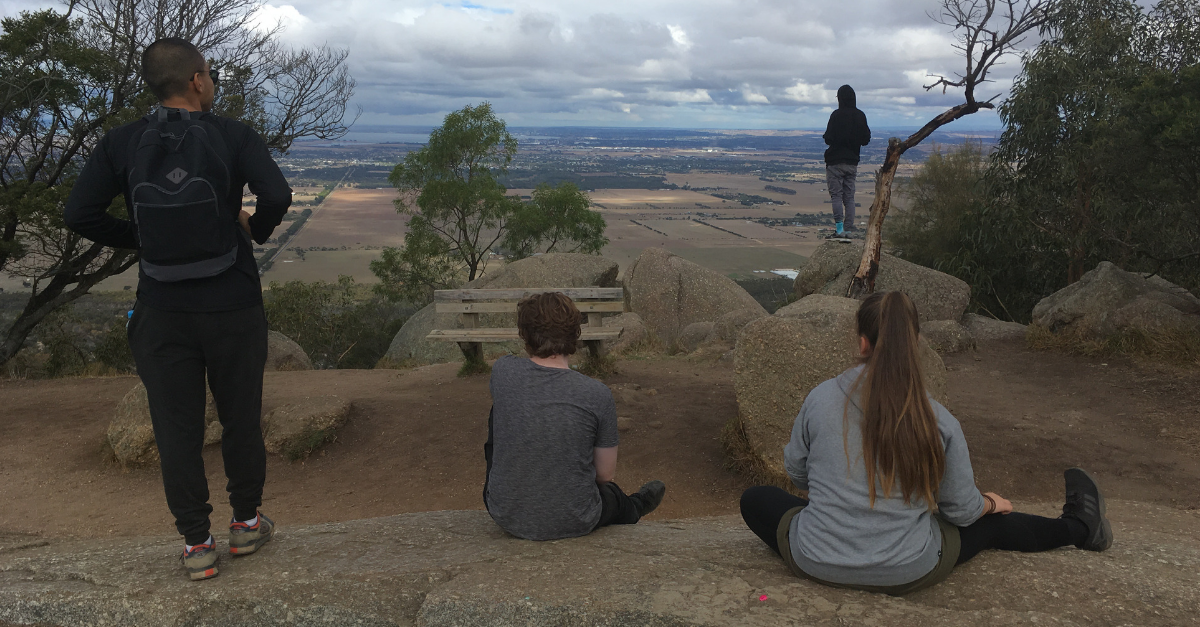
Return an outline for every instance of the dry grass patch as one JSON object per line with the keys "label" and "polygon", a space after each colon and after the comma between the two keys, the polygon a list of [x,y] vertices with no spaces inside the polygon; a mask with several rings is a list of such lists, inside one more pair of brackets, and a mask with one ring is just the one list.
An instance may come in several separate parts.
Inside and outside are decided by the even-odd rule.
{"label": "dry grass patch", "polygon": [[721,441],[727,457],[726,467],[748,479],[756,485],[769,485],[778,487],[798,496],[805,497],[805,493],[797,489],[788,476],[770,467],[752,448],[745,431],[742,418],[739,414],[727,422],[721,433]]}
{"label": "dry grass patch", "polygon": [[1130,329],[1105,337],[1098,337],[1085,330],[1057,333],[1036,325],[1029,325],[1026,337],[1028,346],[1034,350],[1064,352],[1092,357],[1119,355],[1189,367],[1200,367],[1200,332],[1181,329],[1165,329],[1157,331],[1148,331],[1141,329]]}

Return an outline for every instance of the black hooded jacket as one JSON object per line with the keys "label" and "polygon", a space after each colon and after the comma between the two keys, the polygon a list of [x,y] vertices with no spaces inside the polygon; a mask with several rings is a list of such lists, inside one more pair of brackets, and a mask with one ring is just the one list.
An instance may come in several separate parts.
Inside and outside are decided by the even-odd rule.
{"label": "black hooded jacket", "polygon": [[829,147],[824,154],[826,165],[850,164],[858,166],[860,159],[860,147],[868,145],[871,137],[865,114],[856,108],[856,96],[854,90],[848,85],[844,85],[839,88],[837,95],[839,105],[838,109],[831,113],[823,139]]}

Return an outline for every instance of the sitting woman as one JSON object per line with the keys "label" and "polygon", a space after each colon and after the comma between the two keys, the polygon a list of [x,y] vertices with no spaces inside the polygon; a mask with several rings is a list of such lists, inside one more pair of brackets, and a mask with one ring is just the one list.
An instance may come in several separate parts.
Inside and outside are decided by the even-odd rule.
{"label": "sitting woman", "polygon": [[643,485],[638,492],[627,496],[614,481],[617,463],[618,432],[615,403],[607,385],[570,369],[567,358],[574,353],[581,333],[581,314],[570,298],[561,293],[551,292],[532,295],[518,303],[518,330],[530,357],[503,356],[493,364],[490,387],[493,403],[485,452],[487,471],[484,490],[485,506],[496,523],[512,535],[531,540],[550,540],[584,535],[604,525],[635,523],[662,503],[666,485],[656,480]]}
{"label": "sitting woman", "polygon": [[918,316],[912,301],[900,291],[868,296],[857,311],[857,329],[863,363],[816,387],[806,398],[784,451],[786,469],[796,487],[808,494],[804,500],[775,487],[754,487],[743,493],[740,512],[749,528],[783,559],[796,575],[832,586],[901,595],[944,581],[956,564],[964,563],[986,548],[1037,553],[1068,545],[1101,552],[1113,543],[1103,497],[1095,481],[1080,468],[1065,471],[1066,500],[1061,517],[1049,518],[1013,512],[1011,502],[993,493],[981,494],[976,487],[965,439],[957,419],[926,394],[920,366]]}

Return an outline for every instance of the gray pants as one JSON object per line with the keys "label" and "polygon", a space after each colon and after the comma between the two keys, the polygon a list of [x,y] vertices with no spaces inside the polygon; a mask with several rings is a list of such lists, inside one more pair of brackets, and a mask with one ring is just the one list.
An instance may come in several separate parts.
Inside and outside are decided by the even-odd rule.
{"label": "gray pants", "polygon": [[855,210],[855,204],[854,197],[857,166],[848,164],[827,165],[827,185],[832,201],[832,211],[836,222],[844,222],[846,228],[854,228]]}

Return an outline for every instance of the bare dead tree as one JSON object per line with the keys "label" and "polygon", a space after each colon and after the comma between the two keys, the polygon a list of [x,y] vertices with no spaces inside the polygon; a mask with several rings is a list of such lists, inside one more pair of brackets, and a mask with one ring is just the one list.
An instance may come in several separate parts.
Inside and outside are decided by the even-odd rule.
{"label": "bare dead tree", "polygon": [[[260,88],[264,94],[267,133],[264,137],[269,147],[281,153],[287,152],[296,138],[309,137],[332,139],[343,136],[353,122],[347,123],[345,119],[347,103],[356,85],[345,64],[349,50],[321,47],[278,51],[270,57],[273,71],[268,82]],[[360,108],[354,119],[362,112]]]}
{"label": "bare dead tree", "polygon": [[[85,294],[103,279],[124,272],[138,261],[134,251],[105,248],[71,233],[62,223],[62,208],[75,175],[106,130],[147,114],[155,104],[140,78],[140,56],[145,47],[158,38],[175,35],[192,41],[231,79],[218,90],[217,112],[243,119],[258,130],[277,154],[285,153],[298,137],[336,138],[347,132],[346,107],[355,85],[346,68],[347,51],[323,47],[291,51],[277,42],[281,27],[255,28],[254,15],[263,0],[70,0],[64,13],[44,11],[15,18],[0,36],[23,43],[0,50],[0,209],[0,271],[29,280],[33,290],[26,306],[9,328],[0,330],[0,365],[17,353],[38,323],[55,310]],[[110,211],[123,216],[124,206],[118,202]]]}
{"label": "bare dead tree", "polygon": [[893,181],[900,158],[907,150],[913,148],[942,126],[983,109],[994,109],[999,94],[982,101],[977,98],[975,89],[989,82],[988,74],[998,62],[1019,48],[1027,34],[1043,25],[1048,17],[1048,5],[1054,0],[943,0],[940,13],[929,16],[939,23],[952,27],[957,34],[955,48],[965,59],[965,71],[952,77],[934,76],[935,80],[924,87],[927,91],[941,87],[944,94],[950,88],[963,89],[965,102],[955,106],[938,115],[906,139],[890,138],[884,161],[876,176],[876,194],[871,209],[864,250],[859,266],[846,294],[855,298],[873,292],[879,264],[882,242],[882,224],[890,208]]}

